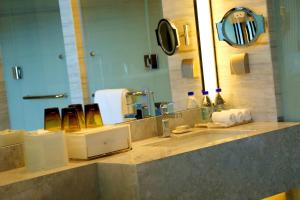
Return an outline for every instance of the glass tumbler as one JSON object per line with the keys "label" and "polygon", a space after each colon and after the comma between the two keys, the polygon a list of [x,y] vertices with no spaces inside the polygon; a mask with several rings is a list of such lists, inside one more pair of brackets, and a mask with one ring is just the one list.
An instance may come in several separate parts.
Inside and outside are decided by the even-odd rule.
{"label": "glass tumbler", "polygon": [[62,128],[65,132],[69,133],[79,131],[81,130],[80,125],[80,124],[76,109],[74,108],[63,108],[62,111]]}
{"label": "glass tumbler", "polygon": [[58,107],[54,107],[52,108],[46,108],[44,111],[44,128],[45,130],[54,131],[60,131],[61,129],[61,119],[59,109]]}
{"label": "glass tumbler", "polygon": [[94,128],[103,126],[103,123],[98,104],[89,104],[85,105],[85,118],[86,128]]}
{"label": "glass tumbler", "polygon": [[85,119],[82,105],[80,104],[72,104],[68,106],[70,107],[68,108],[75,108],[76,110],[79,121],[80,127],[81,129],[85,128]]}

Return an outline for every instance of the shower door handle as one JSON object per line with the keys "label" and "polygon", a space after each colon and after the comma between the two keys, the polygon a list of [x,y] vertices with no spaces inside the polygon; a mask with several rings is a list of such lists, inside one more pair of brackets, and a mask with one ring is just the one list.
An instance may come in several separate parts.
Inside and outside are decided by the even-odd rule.
{"label": "shower door handle", "polygon": [[25,96],[22,98],[25,100],[31,100],[46,99],[57,99],[66,98],[69,96],[65,93],[61,94],[57,94],[49,95],[43,95],[29,96],[31,95]]}

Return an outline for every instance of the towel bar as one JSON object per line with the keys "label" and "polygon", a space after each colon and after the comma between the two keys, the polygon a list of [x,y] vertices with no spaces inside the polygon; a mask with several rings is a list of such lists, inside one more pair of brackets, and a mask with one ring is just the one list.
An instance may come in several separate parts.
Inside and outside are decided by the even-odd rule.
{"label": "towel bar", "polygon": [[[145,92],[140,91],[137,91],[133,92],[129,92],[125,95],[130,96],[147,96],[147,93]],[[95,93],[94,94],[93,92],[92,97],[95,97]]]}
{"label": "towel bar", "polygon": [[61,94],[47,95],[41,95],[31,96],[27,95],[29,96],[24,96],[23,99],[26,100],[31,100],[46,99],[54,99],[67,98],[68,96],[68,95],[64,93],[65,94]]}

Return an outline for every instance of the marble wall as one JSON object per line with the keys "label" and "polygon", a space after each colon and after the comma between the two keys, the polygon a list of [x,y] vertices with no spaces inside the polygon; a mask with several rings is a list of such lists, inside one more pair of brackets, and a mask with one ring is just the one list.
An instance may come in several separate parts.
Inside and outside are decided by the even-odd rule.
{"label": "marble wall", "polygon": [[67,67],[69,81],[70,91],[70,95],[71,103],[76,103],[74,104],[83,103],[87,98],[87,88],[85,76],[85,66],[82,66],[82,60],[80,60],[80,53],[78,50],[81,44],[77,39],[76,30],[78,27],[75,23],[74,16],[78,16],[78,12],[76,8],[76,1],[70,0],[59,0],[59,4],[60,10],[64,41],[65,47],[65,51]]}
{"label": "marble wall", "polygon": [[[198,48],[187,51],[178,51],[175,55],[168,57],[169,69],[170,82],[173,102],[175,103],[175,110],[181,110],[186,109],[186,103],[187,95],[188,91],[194,91],[199,98],[201,96],[202,84],[201,79],[190,79],[182,78],[181,71],[181,64],[183,59],[194,59],[197,65],[199,66],[199,59]],[[179,21],[188,23],[191,27],[192,31],[196,29],[196,26],[194,12],[194,5],[193,0],[184,0],[186,1],[178,0],[162,0],[163,9],[163,13],[164,17],[169,19],[175,23]],[[190,36],[191,38],[191,43],[195,45],[197,42],[196,32],[192,32]]]}
{"label": "marble wall", "polygon": [[[266,22],[266,32],[260,36],[259,40],[252,46],[245,48],[233,48],[224,42],[218,41],[217,33],[215,33],[216,43],[216,50],[220,85],[223,90],[223,95],[228,105],[236,108],[243,107],[251,109],[255,121],[276,121],[279,114],[278,109],[280,104],[279,99],[279,94],[275,92],[275,87],[278,87],[277,83],[276,74],[273,68],[273,62],[271,52],[272,45],[271,47],[268,19],[269,14],[267,8],[267,0],[245,0],[241,1],[231,0],[224,1],[212,0],[213,19],[215,23],[219,22],[227,11],[236,6],[243,6],[251,9],[258,14],[262,14],[265,18]],[[244,75],[231,75],[230,68],[230,57],[233,55],[240,53],[249,53],[250,70],[250,74]]]}
{"label": "marble wall", "polygon": [[1,52],[1,48],[0,50],[0,130],[8,129],[9,127],[9,116],[8,111],[7,98],[5,88],[4,76],[3,71],[4,70],[3,68]]}

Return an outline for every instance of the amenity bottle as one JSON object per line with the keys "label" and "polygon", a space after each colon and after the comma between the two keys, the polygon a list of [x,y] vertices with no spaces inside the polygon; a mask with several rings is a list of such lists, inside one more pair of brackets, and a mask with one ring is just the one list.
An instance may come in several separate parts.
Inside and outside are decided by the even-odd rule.
{"label": "amenity bottle", "polygon": [[202,122],[205,123],[209,122],[211,120],[211,116],[213,111],[212,103],[210,97],[207,95],[209,94],[208,91],[202,91],[203,97],[201,104],[201,106],[200,110],[201,114]]}
{"label": "amenity bottle", "polygon": [[216,91],[217,94],[215,98],[215,102],[214,111],[219,112],[220,112],[225,109],[225,102],[222,96],[221,97],[221,92],[222,92],[221,88],[217,88]]}

